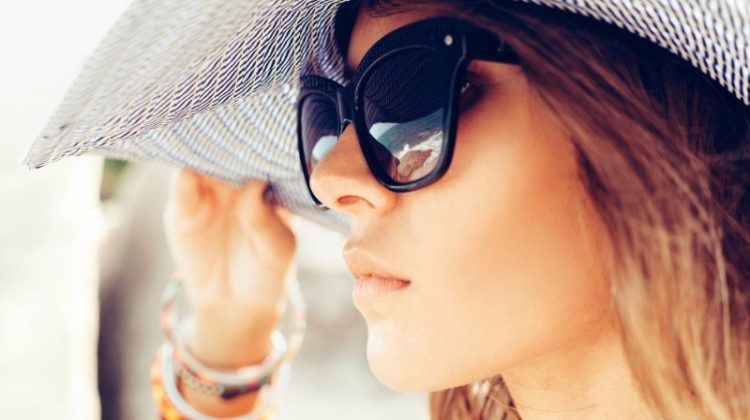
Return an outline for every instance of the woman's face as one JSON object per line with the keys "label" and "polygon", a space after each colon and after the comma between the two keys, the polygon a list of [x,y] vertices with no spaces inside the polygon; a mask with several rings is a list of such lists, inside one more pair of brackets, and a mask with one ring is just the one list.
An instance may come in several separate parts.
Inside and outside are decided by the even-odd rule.
{"label": "woman's face", "polygon": [[[344,257],[367,256],[379,262],[394,276],[412,281],[407,288],[376,299],[354,302],[368,325],[367,358],[374,375],[385,385],[400,391],[433,391],[461,385],[505,372],[557,352],[575,352],[576,346],[591,340],[611,324],[610,299],[604,273],[602,228],[577,173],[574,149],[550,111],[534,96],[519,66],[475,61],[470,67],[487,80],[468,109],[461,112],[453,160],[447,173],[436,183],[415,191],[397,194],[380,185],[370,173],[351,124],[311,175],[311,188],[330,209],[349,214],[352,226]],[[379,18],[361,12],[352,32],[347,63],[355,68],[367,50],[381,37],[396,28],[430,17],[425,11],[409,11]]]}

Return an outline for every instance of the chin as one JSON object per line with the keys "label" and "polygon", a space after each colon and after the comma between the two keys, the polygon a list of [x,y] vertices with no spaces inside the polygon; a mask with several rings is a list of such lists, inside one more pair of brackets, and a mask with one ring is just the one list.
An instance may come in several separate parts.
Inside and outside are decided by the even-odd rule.
{"label": "chin", "polygon": [[395,340],[393,335],[383,334],[383,331],[377,329],[384,326],[378,325],[375,331],[369,330],[367,345],[367,357],[369,368],[377,380],[386,387],[396,392],[432,392],[463,385],[449,379],[450,372],[440,368],[442,364],[430,358],[436,353],[425,354],[418,346],[411,345],[407,340]]}
{"label": "chin", "polygon": [[392,363],[383,359],[380,355],[376,356],[368,356],[368,363],[373,374],[378,381],[384,386],[396,392],[422,392],[429,391],[429,386],[425,383],[424,378],[411,372],[399,368],[398,363]]}

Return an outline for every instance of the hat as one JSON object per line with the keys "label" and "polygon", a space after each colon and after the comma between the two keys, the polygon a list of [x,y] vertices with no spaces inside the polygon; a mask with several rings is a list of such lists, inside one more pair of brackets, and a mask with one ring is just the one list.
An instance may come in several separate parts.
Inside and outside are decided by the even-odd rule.
{"label": "hat", "polygon": [[[272,181],[271,199],[295,213],[344,234],[350,229],[346,214],[316,209],[311,199],[301,170],[296,143],[296,101],[300,74],[315,73],[343,82],[344,62],[336,43],[335,18],[343,0],[137,0],[129,7],[88,60],[81,73],[42,134],[31,145],[21,164],[37,169],[66,157],[85,153],[132,161],[149,161],[187,168],[224,180],[238,187],[253,179]],[[606,22],[638,35],[683,58],[745,103],[750,106],[750,3],[744,0],[515,0],[572,12]]]}

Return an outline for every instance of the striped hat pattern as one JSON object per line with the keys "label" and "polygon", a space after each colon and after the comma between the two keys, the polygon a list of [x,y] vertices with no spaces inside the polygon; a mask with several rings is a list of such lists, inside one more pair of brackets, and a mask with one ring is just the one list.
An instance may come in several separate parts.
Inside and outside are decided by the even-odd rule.
{"label": "striped hat pattern", "polygon": [[[343,61],[335,47],[334,18],[342,0],[135,0],[94,52],[45,129],[32,144],[20,163],[35,169],[64,158],[89,153],[123,160],[160,162],[171,166],[184,167],[222,179],[238,187],[253,178],[272,181],[271,199],[295,213],[344,234],[350,229],[347,216],[338,212],[317,210],[310,199],[300,167],[296,143],[296,99],[300,74],[317,73],[343,82]],[[746,0],[515,0],[569,11],[615,25],[649,40],[689,61],[743,102],[750,106],[750,3]]]}

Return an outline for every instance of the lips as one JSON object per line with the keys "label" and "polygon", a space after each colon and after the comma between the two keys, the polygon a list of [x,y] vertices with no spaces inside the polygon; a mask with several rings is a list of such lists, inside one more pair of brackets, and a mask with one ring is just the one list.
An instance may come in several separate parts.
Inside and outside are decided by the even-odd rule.
{"label": "lips", "polygon": [[347,243],[343,250],[343,256],[350,271],[358,280],[377,279],[384,281],[398,281],[407,283],[411,283],[406,277],[395,272],[386,265],[382,258],[368,250],[350,243]]}
{"label": "lips", "polygon": [[380,304],[383,299],[387,296],[396,296],[400,295],[397,291],[409,288],[410,282],[406,281],[369,276],[363,276],[358,279],[352,291],[352,299],[356,306],[361,309],[376,303]]}

